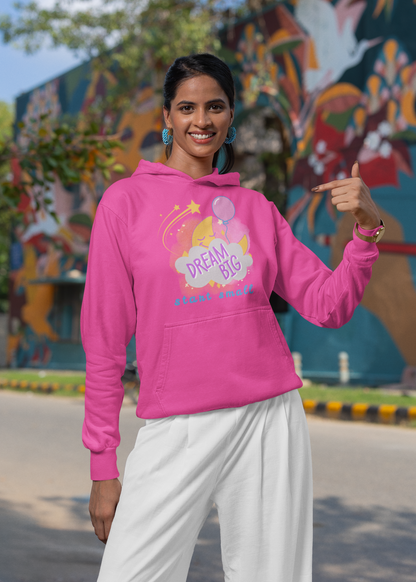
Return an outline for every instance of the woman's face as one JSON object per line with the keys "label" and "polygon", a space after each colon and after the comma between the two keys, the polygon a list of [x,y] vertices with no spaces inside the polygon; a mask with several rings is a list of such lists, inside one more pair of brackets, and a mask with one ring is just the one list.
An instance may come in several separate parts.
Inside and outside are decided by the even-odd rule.
{"label": "woman's face", "polygon": [[171,103],[171,112],[163,108],[166,126],[173,129],[173,144],[172,155],[177,147],[193,157],[204,157],[213,156],[218,149],[222,146],[227,136],[227,131],[233,120],[234,110],[230,108],[228,97],[216,80],[208,75],[198,75],[181,83],[174,98]]}

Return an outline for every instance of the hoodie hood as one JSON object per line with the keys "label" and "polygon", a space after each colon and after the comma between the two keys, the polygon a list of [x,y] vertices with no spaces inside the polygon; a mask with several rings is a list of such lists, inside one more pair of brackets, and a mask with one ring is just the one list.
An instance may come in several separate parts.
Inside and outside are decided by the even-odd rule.
{"label": "hoodie hood", "polygon": [[144,175],[142,174],[158,175],[175,179],[183,180],[189,182],[194,182],[198,184],[213,184],[220,187],[225,186],[240,186],[240,174],[237,172],[232,172],[224,174],[219,173],[218,168],[214,168],[212,174],[207,175],[196,179],[181,171],[173,168],[171,168],[160,162],[152,162],[142,159],[141,159],[136,170],[133,174],[133,176]]}

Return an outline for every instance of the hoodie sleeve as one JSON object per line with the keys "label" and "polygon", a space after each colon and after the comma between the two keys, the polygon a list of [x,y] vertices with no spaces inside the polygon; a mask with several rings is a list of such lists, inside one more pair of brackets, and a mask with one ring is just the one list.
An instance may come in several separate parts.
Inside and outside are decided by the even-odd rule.
{"label": "hoodie sleeve", "polygon": [[[280,213],[274,203],[270,202],[274,218],[276,254],[278,271],[273,290],[283,298],[307,320],[320,327],[339,328],[348,322],[362,299],[365,288],[371,277],[372,265],[378,257],[379,252],[376,244],[360,240],[353,231],[353,240],[346,245],[341,262],[333,272],[307,247],[295,237],[288,223]],[[369,236],[374,233],[368,231]]]}
{"label": "hoodie sleeve", "polygon": [[116,449],[120,443],[119,416],[124,394],[124,389],[121,379],[124,373],[126,362],[126,348],[135,332],[136,318],[136,309],[133,288],[133,280],[131,275],[127,226],[123,220],[101,201],[98,205],[91,232],[86,279],[80,317],[80,324],[82,343],[86,356],[85,413],[82,431],[82,443],[91,451],[90,462],[91,480],[104,480],[118,477]]}

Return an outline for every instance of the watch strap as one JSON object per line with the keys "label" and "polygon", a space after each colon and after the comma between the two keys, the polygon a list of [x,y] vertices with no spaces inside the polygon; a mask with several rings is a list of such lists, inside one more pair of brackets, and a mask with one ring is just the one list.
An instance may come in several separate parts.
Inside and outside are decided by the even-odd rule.
{"label": "watch strap", "polygon": [[380,232],[385,230],[384,222],[380,218],[380,225],[373,229],[368,230],[364,229],[356,222],[354,228],[355,234],[362,240],[369,242],[377,242],[377,238],[379,237]]}

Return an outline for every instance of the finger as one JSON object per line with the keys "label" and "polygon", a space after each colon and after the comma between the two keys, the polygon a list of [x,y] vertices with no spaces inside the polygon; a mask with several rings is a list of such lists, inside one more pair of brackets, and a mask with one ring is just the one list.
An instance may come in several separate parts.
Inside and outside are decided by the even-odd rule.
{"label": "finger", "polygon": [[113,517],[109,517],[111,518],[107,518],[104,523],[105,537],[105,543],[107,542],[111,528],[113,519]]}
{"label": "finger", "polygon": [[345,195],[337,197],[333,198],[332,198],[331,202],[333,205],[338,207],[339,204],[348,204],[351,210],[353,207],[351,201],[348,196]]}
{"label": "finger", "polygon": [[348,192],[344,192],[337,195],[333,195],[331,201],[333,205],[335,205],[342,202],[350,202],[350,196]]}
{"label": "finger", "polygon": [[104,543],[106,542],[105,529],[104,523],[102,519],[97,519],[94,525],[95,533],[99,540],[103,542]]}
{"label": "finger", "polygon": [[347,179],[337,180],[331,181],[331,182],[319,185],[311,189],[314,192],[322,192],[326,190],[331,190],[338,187],[345,186],[349,185],[351,182],[351,178],[345,178]]}
{"label": "finger", "polygon": [[350,193],[350,188],[345,186],[340,186],[340,187],[332,189],[331,192],[331,194],[333,198],[336,197],[347,195]]}
{"label": "finger", "polygon": [[342,212],[351,211],[352,209],[351,205],[348,201],[344,201],[336,204],[336,207],[338,211]]}
{"label": "finger", "polygon": [[351,173],[351,177],[356,178],[361,178],[360,172],[359,169],[359,165],[358,161],[355,161],[352,167]]}

